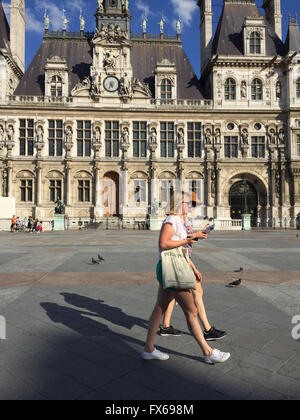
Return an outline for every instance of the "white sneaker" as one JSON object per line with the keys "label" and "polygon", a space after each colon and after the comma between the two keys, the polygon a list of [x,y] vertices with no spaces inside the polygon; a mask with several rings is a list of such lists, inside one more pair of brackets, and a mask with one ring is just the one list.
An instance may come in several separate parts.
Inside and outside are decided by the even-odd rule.
{"label": "white sneaker", "polygon": [[154,347],[154,351],[151,353],[143,352],[142,354],[142,358],[145,360],[160,360],[162,361],[167,360],[169,359],[169,355],[166,354],[161,352],[155,348]]}
{"label": "white sneaker", "polygon": [[222,352],[221,351],[217,349],[213,349],[211,356],[204,356],[204,359],[205,363],[209,364],[222,363],[226,362],[230,357],[231,356],[230,353]]}

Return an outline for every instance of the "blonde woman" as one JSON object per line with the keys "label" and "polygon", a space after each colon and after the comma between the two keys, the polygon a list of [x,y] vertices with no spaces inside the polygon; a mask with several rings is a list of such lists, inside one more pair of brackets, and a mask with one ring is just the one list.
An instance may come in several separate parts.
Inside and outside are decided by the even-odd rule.
{"label": "blonde woman", "polygon": [[184,246],[195,243],[195,238],[205,238],[206,234],[199,232],[192,235],[192,238],[187,238],[187,233],[184,224],[184,219],[187,214],[189,209],[187,204],[183,202],[181,196],[174,207],[176,209],[173,215],[167,217],[162,224],[159,240],[159,261],[157,267],[157,279],[159,283],[159,288],[157,302],[150,318],[149,323],[147,338],[142,356],[143,360],[168,360],[169,356],[155,348],[154,344],[157,333],[162,317],[169,305],[171,301],[175,298],[181,307],[186,317],[188,328],[203,352],[205,363],[211,364],[225,362],[230,358],[230,353],[224,353],[216,349],[212,349],[207,343],[203,335],[198,319],[198,311],[194,301],[192,290],[175,290],[177,289],[164,290],[162,286],[163,285],[161,255],[162,251]]}

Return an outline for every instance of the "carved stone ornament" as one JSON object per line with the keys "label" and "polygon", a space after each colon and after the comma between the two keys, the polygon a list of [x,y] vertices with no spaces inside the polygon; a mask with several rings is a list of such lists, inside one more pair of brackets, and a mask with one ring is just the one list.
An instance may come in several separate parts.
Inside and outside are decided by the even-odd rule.
{"label": "carved stone ornament", "polygon": [[106,26],[103,23],[100,29],[97,29],[94,38],[94,40],[100,41],[111,44],[119,44],[123,42],[128,40],[128,36],[126,32],[127,31],[123,31],[119,24],[115,24],[111,23]]}
{"label": "carved stone ornament", "polygon": [[152,97],[152,93],[151,92],[148,84],[142,82],[137,78],[135,78],[133,82],[133,92],[137,92],[141,93],[146,96],[148,97]]}
{"label": "carved stone ornament", "polygon": [[91,89],[91,81],[89,77],[87,75],[82,81],[78,82],[72,90],[71,94],[72,96],[77,93],[81,91],[85,91],[86,90],[90,91]]}

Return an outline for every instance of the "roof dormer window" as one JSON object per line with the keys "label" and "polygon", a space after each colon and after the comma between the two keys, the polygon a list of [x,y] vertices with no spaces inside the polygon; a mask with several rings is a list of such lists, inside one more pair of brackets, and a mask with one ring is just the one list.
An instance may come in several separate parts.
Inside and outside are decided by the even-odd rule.
{"label": "roof dormer window", "polygon": [[266,25],[263,16],[253,15],[255,16],[249,16],[245,18],[243,29],[244,35],[244,53],[247,57],[247,55],[266,55]]}
{"label": "roof dormer window", "polygon": [[252,32],[250,36],[250,53],[253,54],[261,54],[261,38],[259,32]]}

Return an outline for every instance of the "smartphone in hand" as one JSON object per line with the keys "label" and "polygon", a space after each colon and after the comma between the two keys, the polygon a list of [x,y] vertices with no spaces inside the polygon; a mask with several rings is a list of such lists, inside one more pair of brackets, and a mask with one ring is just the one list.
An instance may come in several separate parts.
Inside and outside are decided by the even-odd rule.
{"label": "smartphone in hand", "polygon": [[208,225],[203,232],[204,233],[208,234],[212,232],[215,228],[215,224],[211,224],[213,225]]}

